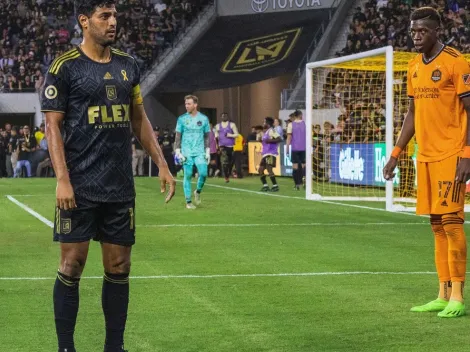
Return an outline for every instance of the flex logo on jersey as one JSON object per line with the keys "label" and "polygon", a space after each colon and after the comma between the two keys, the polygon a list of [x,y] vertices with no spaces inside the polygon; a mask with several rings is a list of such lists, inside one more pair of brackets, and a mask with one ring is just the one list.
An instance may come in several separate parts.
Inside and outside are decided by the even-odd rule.
{"label": "flex logo on jersey", "polygon": [[288,57],[292,51],[302,31],[302,27],[283,32],[264,36],[238,42],[220,70],[225,73],[236,72],[251,72],[258,69],[279,63]]}
{"label": "flex logo on jersey", "polygon": [[442,76],[442,72],[438,69],[437,69],[432,72],[432,76],[431,77],[432,81],[437,82],[441,80]]}
{"label": "flex logo on jersey", "polygon": [[106,106],[90,106],[88,109],[88,123],[91,125],[99,124],[100,125],[116,123],[121,122],[130,122],[130,106],[127,104],[121,104],[119,105],[111,105],[110,109]]}
{"label": "flex logo on jersey", "polygon": [[463,81],[465,85],[470,85],[470,74],[467,74],[463,75]]}

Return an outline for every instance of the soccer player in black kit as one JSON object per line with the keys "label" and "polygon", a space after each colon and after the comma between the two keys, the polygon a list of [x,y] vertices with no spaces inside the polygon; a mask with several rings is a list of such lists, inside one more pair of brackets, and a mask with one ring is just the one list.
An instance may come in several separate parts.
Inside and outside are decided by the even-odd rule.
{"label": "soccer player in black kit", "polygon": [[124,351],[124,334],[129,298],[129,280],[131,248],[135,241],[135,192],[132,171],[132,131],[160,169],[161,190],[171,186],[165,202],[170,201],[175,191],[175,182],[168,168],[144,110],[139,84],[140,76],[136,61],[129,55],[110,47],[116,36],[116,15],[115,0],[75,0],[75,11],[78,22],[83,31],[83,42],[77,47],[57,58],[47,72],[41,98],[42,110],[46,115],[46,131],[50,153],[57,179],[54,240],[60,242],[61,258],[53,295],[55,320],[60,352],[76,352],[73,338],[79,303],[79,282],[86,260],[91,239],[101,242],[104,270],[102,301],[106,330],[105,352]]}

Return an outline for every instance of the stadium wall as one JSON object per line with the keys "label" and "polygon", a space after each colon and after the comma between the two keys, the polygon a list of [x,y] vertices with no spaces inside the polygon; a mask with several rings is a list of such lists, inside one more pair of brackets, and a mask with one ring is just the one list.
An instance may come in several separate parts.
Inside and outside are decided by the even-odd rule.
{"label": "stadium wall", "polygon": [[9,93],[7,94],[0,94],[0,114],[8,114],[13,116],[16,114],[34,114],[34,125],[39,126],[43,120],[43,115],[41,112],[39,97],[37,93]]}

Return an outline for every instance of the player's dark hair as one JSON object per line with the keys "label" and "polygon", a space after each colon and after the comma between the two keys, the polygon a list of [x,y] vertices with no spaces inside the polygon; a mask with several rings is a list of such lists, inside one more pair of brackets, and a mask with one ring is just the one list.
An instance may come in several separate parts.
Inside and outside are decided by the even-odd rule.
{"label": "player's dark hair", "polygon": [[274,119],[271,117],[266,117],[265,120],[266,124],[267,124],[271,127],[272,127],[274,123]]}
{"label": "player's dark hair", "polygon": [[299,110],[295,110],[293,114],[293,116],[297,118],[298,117],[302,115],[302,112]]}
{"label": "player's dark hair", "polygon": [[83,31],[83,29],[79,21],[79,16],[84,15],[90,18],[98,7],[108,7],[116,5],[116,0],[74,0],[75,17],[79,26]]}
{"label": "player's dark hair", "polygon": [[436,22],[440,27],[441,23],[441,17],[438,11],[435,9],[431,7],[423,7],[416,9],[411,15],[410,19],[413,21],[428,19]]}

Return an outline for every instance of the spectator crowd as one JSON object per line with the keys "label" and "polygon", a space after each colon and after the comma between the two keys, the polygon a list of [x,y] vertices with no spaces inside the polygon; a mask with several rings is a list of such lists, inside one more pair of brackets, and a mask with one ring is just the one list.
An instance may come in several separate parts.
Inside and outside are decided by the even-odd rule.
{"label": "spectator crowd", "polygon": [[[35,92],[41,87],[44,75],[53,60],[60,55],[81,43],[81,32],[74,17],[73,0],[0,0],[0,93],[17,92]],[[143,70],[148,69],[164,50],[174,44],[178,37],[182,35],[196,15],[210,0],[117,0],[117,7],[119,12],[117,41],[115,47],[134,56]]]}

